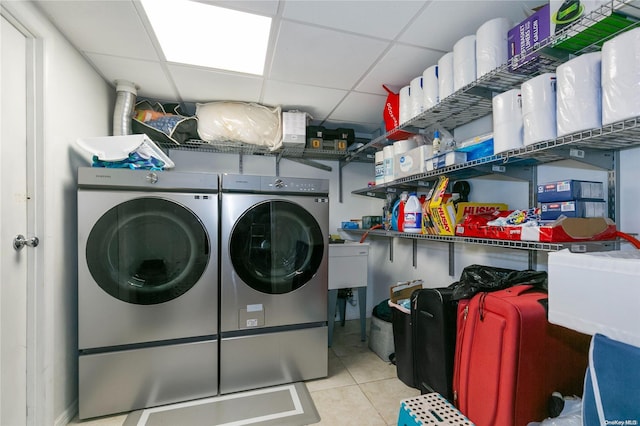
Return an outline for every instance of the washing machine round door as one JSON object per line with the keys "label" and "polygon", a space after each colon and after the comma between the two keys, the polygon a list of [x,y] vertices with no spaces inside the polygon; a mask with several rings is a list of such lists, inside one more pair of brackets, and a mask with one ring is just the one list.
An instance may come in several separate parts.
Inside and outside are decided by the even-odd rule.
{"label": "washing machine round door", "polygon": [[106,292],[117,299],[134,304],[148,305],[166,302],[179,297],[195,285],[205,270],[210,256],[210,246],[209,237],[202,223],[192,211],[173,201],[151,197],[145,197],[126,201],[108,210],[96,223],[89,234],[86,247],[86,257],[89,270],[96,283]]}
{"label": "washing machine round door", "polygon": [[317,221],[308,211],[297,204],[288,201],[272,200],[254,205],[241,216],[233,227],[229,242],[230,257],[235,271],[242,280],[253,289],[268,294],[281,294],[293,291],[301,287],[315,275],[322,261],[324,249],[324,241],[321,229]]}

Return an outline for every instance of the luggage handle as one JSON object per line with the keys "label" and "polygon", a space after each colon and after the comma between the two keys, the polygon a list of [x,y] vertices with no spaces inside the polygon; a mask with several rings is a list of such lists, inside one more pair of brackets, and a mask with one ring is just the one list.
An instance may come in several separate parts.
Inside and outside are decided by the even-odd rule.
{"label": "luggage handle", "polygon": [[640,249],[640,240],[637,239],[631,235],[628,234],[620,231],[616,231],[616,236],[620,238],[624,239],[631,243],[634,247]]}
{"label": "luggage handle", "polygon": [[435,316],[429,312],[424,310],[420,310],[420,315],[426,317],[430,319],[433,319]]}

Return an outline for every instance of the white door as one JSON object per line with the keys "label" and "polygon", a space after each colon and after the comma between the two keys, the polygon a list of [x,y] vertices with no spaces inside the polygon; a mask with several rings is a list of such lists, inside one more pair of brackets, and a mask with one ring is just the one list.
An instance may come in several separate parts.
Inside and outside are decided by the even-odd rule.
{"label": "white door", "polygon": [[0,41],[1,61],[0,78],[1,82],[0,131],[0,314],[0,425],[25,425],[27,420],[26,384],[27,340],[27,264],[33,248],[27,246],[17,251],[13,245],[14,238],[19,234],[31,237],[27,228],[27,205],[29,198],[27,191],[26,90],[27,86],[26,67],[27,38],[4,17],[0,17],[1,36]]}

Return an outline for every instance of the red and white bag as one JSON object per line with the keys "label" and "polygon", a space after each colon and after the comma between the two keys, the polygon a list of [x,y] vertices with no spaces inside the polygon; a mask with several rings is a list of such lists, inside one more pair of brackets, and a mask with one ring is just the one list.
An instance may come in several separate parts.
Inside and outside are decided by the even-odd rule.
{"label": "red and white bag", "polygon": [[387,139],[394,140],[404,140],[414,135],[412,133],[400,130],[392,131],[400,125],[399,116],[399,94],[394,92],[384,85],[381,86],[388,92],[383,113],[383,117],[385,124],[385,128],[387,132],[392,132],[387,137]]}

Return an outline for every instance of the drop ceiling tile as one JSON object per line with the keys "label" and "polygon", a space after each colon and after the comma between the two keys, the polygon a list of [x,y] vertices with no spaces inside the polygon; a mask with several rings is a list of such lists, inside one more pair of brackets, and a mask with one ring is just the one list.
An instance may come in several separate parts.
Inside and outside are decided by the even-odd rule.
{"label": "drop ceiling tile", "polygon": [[119,79],[127,80],[132,82],[139,86],[138,92],[139,96],[157,99],[170,100],[177,99],[177,93],[173,90],[173,86],[162,69],[160,63],[147,61],[123,58],[105,55],[91,54],[87,54],[89,59],[101,73],[106,80],[112,83]]}
{"label": "drop ceiling tile", "polygon": [[218,6],[257,14],[267,16],[276,16],[278,9],[279,0],[222,0],[220,1],[214,1],[206,2]]}
{"label": "drop ceiling tile", "polygon": [[263,102],[268,105],[282,105],[283,111],[287,110],[296,109],[309,113],[315,120],[324,120],[338,103],[343,99],[347,92],[343,90],[333,89],[274,81],[266,81]]}
{"label": "drop ceiling tile", "polygon": [[351,92],[339,106],[335,110],[327,120],[331,121],[335,120],[339,121],[359,123],[381,123],[383,119],[382,115],[386,96],[354,92]]}
{"label": "drop ceiling tile", "polygon": [[411,19],[423,6],[423,2],[413,1],[394,1],[390,2],[374,1],[301,1],[285,2],[283,18],[306,22],[318,25],[390,40],[395,38]]}
{"label": "drop ceiling tile", "polygon": [[451,51],[455,42],[467,35],[474,34],[484,22],[497,17],[505,17],[511,19],[515,23],[519,22],[526,17],[525,11],[530,11],[531,5],[541,5],[541,1],[498,1],[494,0],[476,1],[447,1],[432,1],[399,39],[403,42],[445,51]]}
{"label": "drop ceiling tile", "polygon": [[387,46],[387,43],[355,35],[283,21],[277,39],[270,77],[276,80],[340,89],[350,89],[381,54]]}
{"label": "drop ceiling tile", "polygon": [[170,64],[169,69],[182,100],[188,102],[204,102],[224,100],[251,102],[258,102],[264,78],[253,76],[221,72],[207,69]]}
{"label": "drop ceiling tile", "polygon": [[74,46],[80,51],[131,58],[153,60],[158,60],[158,56],[141,20],[136,9],[131,1],[39,1],[38,5],[50,18],[55,25],[60,28]]}
{"label": "drop ceiling tile", "polygon": [[428,66],[436,64],[438,60],[444,53],[427,49],[403,45],[395,45],[374,67],[363,79],[356,87],[356,91],[378,94],[386,94],[381,84],[386,84],[390,88],[397,91],[402,87],[409,84],[412,79],[421,75]]}

